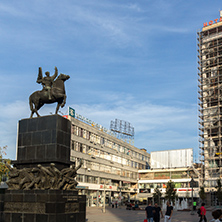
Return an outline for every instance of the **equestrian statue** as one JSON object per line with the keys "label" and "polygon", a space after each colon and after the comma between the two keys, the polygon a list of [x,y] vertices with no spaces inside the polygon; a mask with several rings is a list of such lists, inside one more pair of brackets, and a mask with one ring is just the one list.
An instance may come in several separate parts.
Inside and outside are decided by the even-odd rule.
{"label": "equestrian statue", "polygon": [[31,112],[31,114],[30,118],[32,118],[35,112],[38,117],[40,116],[38,112],[39,109],[45,104],[49,104],[57,102],[57,106],[56,109],[55,114],[57,114],[60,107],[64,107],[66,102],[66,98],[65,87],[64,82],[70,78],[70,76],[69,75],[61,74],[58,76],[58,70],[56,66],[55,68],[55,72],[53,76],[50,76],[50,75],[49,71],[45,72],[45,77],[42,76],[42,69],[40,66],[37,80],[36,82],[40,84],[41,83],[43,87],[44,88],[40,91],[36,91],[30,95],[29,99],[29,103]]}

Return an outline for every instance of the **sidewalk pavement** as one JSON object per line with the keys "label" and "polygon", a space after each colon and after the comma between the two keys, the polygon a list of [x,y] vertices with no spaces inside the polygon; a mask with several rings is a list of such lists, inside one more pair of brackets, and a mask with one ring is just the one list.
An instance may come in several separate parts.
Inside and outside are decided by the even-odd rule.
{"label": "sidewalk pavement", "polygon": [[[145,211],[143,210],[126,210],[126,209],[125,205],[120,208],[112,208],[108,206],[106,207],[106,211],[107,212],[103,213],[103,209],[100,207],[87,207],[86,212],[86,214],[87,222],[143,222],[145,218]],[[198,222],[199,218],[196,212],[192,215],[191,216],[191,211],[174,211],[173,214],[171,222]],[[206,216],[209,222],[212,218],[211,214],[213,209],[213,208],[208,210]],[[161,218],[160,222],[164,222],[164,218]],[[164,211],[163,214],[165,213]]]}

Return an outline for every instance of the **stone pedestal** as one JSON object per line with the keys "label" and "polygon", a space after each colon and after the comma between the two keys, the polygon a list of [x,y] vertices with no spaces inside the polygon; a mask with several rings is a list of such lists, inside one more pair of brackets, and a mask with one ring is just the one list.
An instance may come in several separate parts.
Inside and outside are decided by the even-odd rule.
{"label": "stone pedestal", "polygon": [[30,119],[24,119],[19,121],[18,138],[17,156],[17,160],[12,163],[18,168],[24,168],[34,167],[39,164],[47,166],[51,163],[55,163],[57,168],[61,169],[65,167],[69,167],[70,163],[70,152],[71,130],[71,124],[69,120],[58,115],[51,115],[42,117]]}
{"label": "stone pedestal", "polygon": [[0,189],[0,221],[3,222],[4,221],[3,218],[4,209],[5,195],[5,190],[7,189]]}
{"label": "stone pedestal", "polygon": [[86,199],[84,195],[78,195],[76,191],[49,190],[9,190],[5,192],[4,211],[4,222],[67,222],[85,222],[86,216],[86,211],[85,213],[86,205]]}
{"label": "stone pedestal", "polygon": [[[0,221],[3,222],[85,222],[86,214],[86,196],[79,196],[77,190],[50,190],[6,190],[5,193],[0,194]],[[58,115],[52,115],[30,119],[19,120],[18,135],[17,160],[12,162],[17,169],[30,168],[34,168],[39,164],[46,167],[50,166],[50,163],[54,163],[56,168],[59,170],[70,167],[70,152],[71,130],[71,123],[69,120]]]}

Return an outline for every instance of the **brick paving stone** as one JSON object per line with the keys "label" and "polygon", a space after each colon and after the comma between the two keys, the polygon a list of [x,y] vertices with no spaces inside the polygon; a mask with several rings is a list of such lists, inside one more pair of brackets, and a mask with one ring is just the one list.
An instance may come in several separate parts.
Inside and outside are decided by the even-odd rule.
{"label": "brick paving stone", "polygon": [[[145,218],[145,212],[144,210],[138,211],[130,210],[126,210],[125,207],[121,207],[121,209],[117,208],[106,207],[106,211],[104,214],[101,207],[87,207],[86,214],[87,222],[143,222]],[[192,216],[190,211],[174,211],[173,213],[172,222],[198,222],[199,218],[196,212]],[[207,210],[207,219],[209,222],[212,218],[211,214],[211,210]],[[160,221],[160,222],[164,221],[163,217]]]}

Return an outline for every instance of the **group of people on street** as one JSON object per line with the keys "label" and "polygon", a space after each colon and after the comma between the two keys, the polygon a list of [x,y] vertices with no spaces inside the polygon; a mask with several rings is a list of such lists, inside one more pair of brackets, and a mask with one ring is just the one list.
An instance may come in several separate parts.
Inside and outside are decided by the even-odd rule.
{"label": "group of people on street", "polygon": [[[161,209],[156,202],[154,206],[155,207],[151,206],[151,202],[150,201],[148,205],[145,209],[146,214],[147,222],[160,222],[160,213],[162,218],[163,218],[163,214]],[[167,201],[167,207],[164,219],[164,222],[171,222],[171,220],[173,212],[173,208],[170,203],[171,202]]]}
{"label": "group of people on street", "polygon": [[[197,213],[198,213],[200,218],[199,222],[207,222],[206,213],[205,203],[202,203],[200,208],[198,209]],[[212,215],[213,219],[209,221],[212,222],[218,222],[222,221],[222,210],[220,209],[216,209],[218,210],[214,210],[212,213]]]}
{"label": "group of people on street", "polygon": [[[166,212],[164,217],[163,215],[163,213],[161,209],[158,205],[159,204],[155,203],[154,208],[151,204],[151,201],[145,209],[146,214],[146,218],[145,221],[150,222],[160,222],[160,213],[162,218],[165,217],[164,218],[164,222],[171,222],[171,220],[173,212],[173,208],[171,205],[169,201],[167,201],[167,207]],[[200,218],[199,221],[200,222],[207,222],[206,213],[205,203],[202,203],[200,208],[198,209],[197,213],[198,213]],[[218,222],[222,221],[222,210],[220,209],[213,211],[212,214],[213,219],[209,222]],[[196,203],[195,205],[195,211],[196,209]]]}

